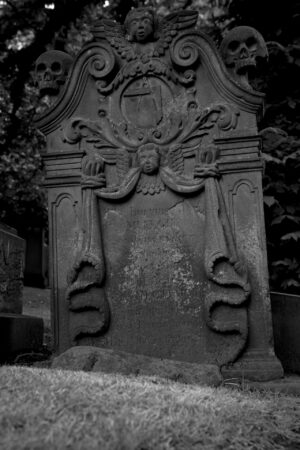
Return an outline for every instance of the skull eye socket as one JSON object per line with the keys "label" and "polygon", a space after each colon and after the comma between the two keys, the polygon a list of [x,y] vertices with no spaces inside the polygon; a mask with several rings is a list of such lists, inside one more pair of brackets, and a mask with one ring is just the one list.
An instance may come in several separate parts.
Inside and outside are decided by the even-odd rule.
{"label": "skull eye socket", "polygon": [[232,41],[228,44],[228,47],[229,51],[234,52],[236,52],[238,50],[240,43],[239,41],[234,40]]}
{"label": "skull eye socket", "polygon": [[248,49],[252,50],[256,50],[257,46],[257,39],[256,41],[255,37],[249,37],[246,41],[246,45],[248,48]]}
{"label": "skull eye socket", "polygon": [[61,70],[61,65],[60,63],[56,61],[57,62],[53,62],[51,65],[51,70],[56,73],[59,73]]}
{"label": "skull eye socket", "polygon": [[36,71],[38,72],[42,72],[46,71],[47,67],[44,63],[39,63],[36,67]]}

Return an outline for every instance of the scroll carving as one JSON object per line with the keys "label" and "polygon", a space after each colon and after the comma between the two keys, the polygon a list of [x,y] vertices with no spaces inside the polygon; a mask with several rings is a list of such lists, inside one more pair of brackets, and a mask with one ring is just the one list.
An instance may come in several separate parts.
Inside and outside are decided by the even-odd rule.
{"label": "scroll carving", "polygon": [[110,313],[105,291],[103,285],[105,277],[105,265],[102,245],[101,228],[97,200],[93,192],[94,189],[105,185],[105,177],[102,172],[103,166],[100,160],[92,160],[85,157],[82,163],[82,218],[81,225],[82,241],[75,261],[68,275],[67,282],[68,280],[67,299],[71,313],[70,324],[70,335],[72,341],[75,342],[80,338],[91,335],[99,335],[106,331],[109,323]]}
{"label": "scroll carving", "polygon": [[88,69],[90,74],[96,79],[101,79],[106,77],[110,74],[113,69],[115,65],[115,61],[114,54],[110,52],[108,46],[97,44],[97,53],[92,56],[89,61]]}

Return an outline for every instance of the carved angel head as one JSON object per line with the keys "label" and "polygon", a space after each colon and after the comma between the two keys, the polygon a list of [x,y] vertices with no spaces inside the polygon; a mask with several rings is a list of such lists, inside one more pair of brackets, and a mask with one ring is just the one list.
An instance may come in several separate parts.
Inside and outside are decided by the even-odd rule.
{"label": "carved angel head", "polygon": [[137,152],[137,157],[138,163],[143,173],[151,175],[157,172],[159,168],[160,164],[160,158],[161,160],[159,149],[156,145],[152,143],[142,145]]}
{"label": "carved angel head", "polygon": [[137,8],[130,11],[127,15],[125,21],[125,27],[128,34],[128,40],[137,42],[142,43],[149,41],[153,37],[155,29],[155,16],[153,11],[149,8]]}

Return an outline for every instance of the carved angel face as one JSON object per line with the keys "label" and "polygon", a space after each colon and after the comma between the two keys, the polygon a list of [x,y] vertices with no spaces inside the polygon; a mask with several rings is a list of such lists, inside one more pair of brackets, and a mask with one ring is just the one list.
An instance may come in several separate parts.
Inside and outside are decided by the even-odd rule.
{"label": "carved angel face", "polygon": [[34,78],[39,88],[41,95],[58,95],[61,87],[65,83],[68,73],[69,69],[73,61],[72,57],[66,53],[56,50],[51,50],[42,54],[37,60],[35,64],[35,74]]}
{"label": "carved angel face", "polygon": [[128,32],[129,40],[142,43],[147,41],[153,36],[154,30],[154,19],[152,14],[148,11],[144,9],[138,10],[136,9],[129,13],[126,20],[126,27]]}
{"label": "carved angel face", "polygon": [[160,157],[158,149],[154,144],[145,144],[139,148],[137,153],[138,161],[143,173],[148,174],[153,174],[157,172],[160,164]]}

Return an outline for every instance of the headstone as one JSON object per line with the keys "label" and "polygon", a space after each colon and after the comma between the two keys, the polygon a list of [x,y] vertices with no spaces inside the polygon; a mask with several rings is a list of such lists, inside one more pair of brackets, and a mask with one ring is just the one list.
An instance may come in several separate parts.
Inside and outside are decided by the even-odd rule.
{"label": "headstone", "polygon": [[[195,11],[179,11],[159,21],[150,8],[139,8],[129,12],[124,25],[105,19],[95,22],[92,41],[86,44],[60,82],[59,88],[49,107],[36,118],[36,126],[47,136],[47,151],[44,157],[49,198],[51,277],[53,300],[53,323],[57,352],[61,353],[73,346],[91,346],[201,365],[212,364],[219,366],[226,377],[235,376],[258,379],[270,379],[282,376],[281,364],[274,355],[267,268],[261,179],[263,166],[257,129],[257,115],[262,112],[264,95],[253,90],[249,84],[248,75],[257,59],[266,57],[263,38],[254,34],[254,42],[245,44],[243,34],[238,35],[234,56],[227,71],[226,53],[232,46],[222,47],[224,62],[211,40],[195,28],[198,16]],[[237,60],[244,59],[245,45],[250,59],[241,63]],[[37,76],[42,96],[44,85]]]}
{"label": "headstone", "polygon": [[280,359],[284,368],[285,372],[292,373],[300,373],[300,329],[299,325],[300,321],[300,296],[277,292],[271,292],[271,299],[272,313],[274,332],[274,345],[276,354]]}
{"label": "headstone", "polygon": [[48,246],[45,241],[45,229],[38,227],[33,227],[25,231],[24,235],[26,242],[26,256],[25,261],[24,284],[28,286],[32,286],[36,287],[43,288],[48,286]]}
{"label": "headstone", "polygon": [[16,230],[12,228],[0,223],[0,313],[9,313],[22,314],[22,299],[23,277],[25,253],[26,244],[24,240],[18,236]]}
{"label": "headstone", "polygon": [[3,224],[0,224],[0,362],[10,359],[13,359],[17,354],[28,351],[35,351],[41,349],[43,342],[43,320],[39,318],[22,315],[22,301],[23,279],[25,252],[25,241],[17,235],[16,230]]}

